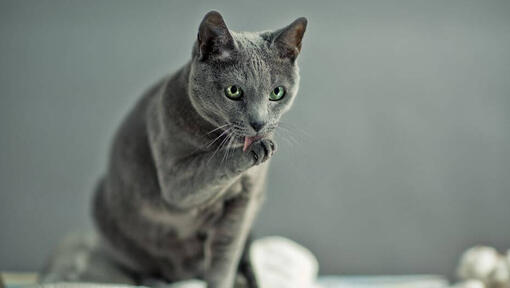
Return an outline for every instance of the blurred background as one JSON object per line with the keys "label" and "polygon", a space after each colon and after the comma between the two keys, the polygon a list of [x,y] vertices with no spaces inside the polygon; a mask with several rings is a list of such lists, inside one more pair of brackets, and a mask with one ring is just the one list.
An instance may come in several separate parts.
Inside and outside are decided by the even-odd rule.
{"label": "blurred background", "polygon": [[270,171],[268,196],[255,227],[256,236],[284,235],[308,247],[319,259],[322,274],[386,274],[435,273],[451,275],[462,250],[479,243],[507,249],[510,245],[510,1],[391,1],[290,1],[10,1],[0,0],[0,270],[37,270],[60,238],[70,231],[92,228],[89,212],[90,197],[97,179],[105,170],[110,141],[121,120],[144,90],[164,75],[172,72],[188,61],[200,21],[207,11],[214,9],[221,11],[230,29],[254,31],[281,28],[300,16],[308,17],[309,23],[299,60],[302,78],[300,94],[284,121],[295,128],[282,139]]}

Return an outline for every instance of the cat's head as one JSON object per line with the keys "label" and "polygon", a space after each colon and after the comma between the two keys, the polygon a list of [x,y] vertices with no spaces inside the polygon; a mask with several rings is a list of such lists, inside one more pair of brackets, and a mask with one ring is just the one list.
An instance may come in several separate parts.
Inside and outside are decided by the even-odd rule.
{"label": "cat's head", "polygon": [[193,50],[189,83],[189,93],[192,104],[200,115],[217,127],[228,129],[240,137],[261,137],[272,134],[282,116],[290,107],[297,93],[299,84],[299,70],[296,63],[296,59],[301,49],[301,41],[307,25],[307,19],[299,18],[287,26],[279,30],[253,33],[243,32],[235,32],[228,29],[221,15],[214,10],[206,14],[199,27],[198,35]]}

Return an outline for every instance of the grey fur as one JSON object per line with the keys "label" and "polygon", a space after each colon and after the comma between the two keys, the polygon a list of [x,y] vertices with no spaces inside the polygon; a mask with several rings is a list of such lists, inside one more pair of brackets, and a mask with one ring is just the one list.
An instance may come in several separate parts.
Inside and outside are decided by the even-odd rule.
{"label": "grey fur", "polygon": [[[299,77],[295,60],[301,48],[301,39],[306,27],[306,19],[300,18],[277,32],[241,33],[228,30],[219,12],[211,11],[203,18],[193,50],[191,61],[174,74],[160,81],[147,92],[127,117],[115,136],[107,173],[98,185],[93,204],[94,218],[102,239],[104,254],[135,282],[140,284],[144,279],[159,277],[171,282],[191,278],[203,278],[210,288],[232,288],[238,270],[242,272],[250,271],[248,262],[239,263],[251,225],[263,199],[265,179],[269,161],[276,149],[272,136],[281,116],[289,109],[298,91]],[[224,94],[225,87],[236,84],[243,89],[243,97],[239,100],[228,99]],[[269,101],[268,96],[276,86],[284,86],[287,94],[279,101]],[[69,280],[65,273],[50,265],[47,280]],[[243,151],[244,137],[259,137],[251,145],[247,151]],[[264,124],[263,128],[257,133],[251,125],[252,121]],[[256,287],[253,275],[246,275],[250,287]],[[84,274],[72,280],[93,281]]]}

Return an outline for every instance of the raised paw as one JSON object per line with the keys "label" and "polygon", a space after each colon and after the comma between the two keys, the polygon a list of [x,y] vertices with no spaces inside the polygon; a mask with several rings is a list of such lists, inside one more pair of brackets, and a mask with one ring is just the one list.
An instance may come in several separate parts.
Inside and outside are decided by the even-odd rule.
{"label": "raised paw", "polygon": [[254,165],[258,165],[263,163],[269,159],[275,153],[277,148],[276,143],[272,141],[274,140],[268,139],[260,139],[253,143],[250,147],[249,152],[253,159],[254,163]]}

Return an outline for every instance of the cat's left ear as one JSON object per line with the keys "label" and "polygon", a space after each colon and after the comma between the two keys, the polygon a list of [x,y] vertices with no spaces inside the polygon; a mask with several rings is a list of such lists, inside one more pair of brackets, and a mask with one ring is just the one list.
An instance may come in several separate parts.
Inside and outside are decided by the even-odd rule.
{"label": "cat's left ear", "polygon": [[235,48],[234,41],[220,13],[216,11],[211,11],[205,15],[199,27],[197,38],[199,58],[201,60],[205,60],[210,57],[228,55]]}
{"label": "cat's left ear", "polygon": [[292,62],[295,61],[301,50],[303,36],[306,30],[307,24],[307,19],[304,17],[302,17],[297,19],[289,25],[273,33],[273,45],[280,51],[280,55],[285,58],[289,58]]}

